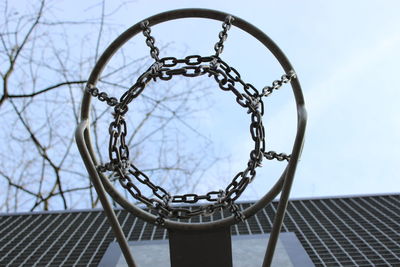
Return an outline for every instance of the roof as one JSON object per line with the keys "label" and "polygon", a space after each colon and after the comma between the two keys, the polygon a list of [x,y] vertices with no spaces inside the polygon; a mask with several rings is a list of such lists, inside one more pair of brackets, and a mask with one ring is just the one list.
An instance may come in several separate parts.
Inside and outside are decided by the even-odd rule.
{"label": "roof", "polygon": [[[313,262],[317,266],[394,266],[400,264],[400,194],[331,198],[303,200],[290,200],[282,229],[283,232],[294,232]],[[111,229],[102,210],[82,210],[80,211],[45,212],[36,212],[17,214],[4,214],[0,216],[0,266],[21,266],[25,265],[34,266],[54,266],[69,265],[97,266],[110,243],[115,240]],[[153,240],[167,239],[167,231],[136,218],[128,212],[118,209],[116,213],[126,235],[130,241]],[[253,217],[232,227],[232,235],[241,235],[262,234],[270,232],[277,203],[273,202]],[[202,221],[214,220],[230,214],[221,212],[208,217],[200,217]],[[240,203],[241,208],[247,208],[252,203]]]}

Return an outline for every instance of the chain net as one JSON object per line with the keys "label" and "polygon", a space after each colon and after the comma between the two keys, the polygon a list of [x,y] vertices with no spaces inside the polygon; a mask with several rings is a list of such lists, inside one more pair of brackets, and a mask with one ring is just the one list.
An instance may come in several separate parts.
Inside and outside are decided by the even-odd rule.
{"label": "chain net", "polygon": [[[165,218],[187,219],[198,215],[210,215],[218,210],[226,208],[241,222],[245,219],[238,206],[235,202],[256,176],[256,169],[261,166],[263,158],[270,160],[289,161],[290,155],[265,150],[265,133],[262,119],[264,112],[263,97],[268,97],[272,92],[297,77],[293,71],[283,75],[280,79],[273,82],[271,86],[265,86],[260,92],[251,84],[244,81],[238,71],[220,58],[228,32],[234,20],[233,16],[227,16],[222,25],[223,30],[219,34],[219,41],[214,45],[215,54],[210,56],[191,55],[181,59],[173,57],[159,57],[159,50],[155,45],[155,38],[151,36],[151,32],[148,21],[141,22],[142,33],[146,38],[146,43],[150,50],[150,55],[155,61],[119,99],[108,96],[107,92],[102,92],[94,86],[89,84],[86,89],[92,96],[114,108],[114,119],[109,126],[109,162],[102,165],[97,166],[98,172],[111,172],[110,177],[116,178],[122,187],[128,191],[132,197],[146,205],[149,209],[158,215],[156,223],[163,225]],[[192,193],[180,195],[171,195],[168,191],[152,182],[150,178],[129,160],[129,149],[126,143],[127,125],[124,116],[128,111],[128,106],[145,88],[150,81],[168,81],[175,76],[196,77],[205,75],[214,78],[220,89],[230,92],[234,95],[236,102],[251,115],[250,132],[254,146],[250,152],[248,162],[244,169],[235,175],[231,182],[223,189],[209,192],[203,195]],[[138,186],[145,186],[151,190],[152,196],[145,196]],[[203,201],[207,204],[194,207],[182,206],[182,204],[194,204]]]}

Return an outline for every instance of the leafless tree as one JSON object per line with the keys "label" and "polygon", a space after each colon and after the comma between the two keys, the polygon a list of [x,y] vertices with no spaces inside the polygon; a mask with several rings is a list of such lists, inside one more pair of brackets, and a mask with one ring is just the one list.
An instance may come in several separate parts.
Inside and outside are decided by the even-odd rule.
{"label": "leafless tree", "polygon": [[[1,4],[0,47],[0,73],[2,82],[0,96],[1,131],[0,192],[0,211],[66,209],[80,207],[96,207],[98,201],[74,143],[74,129],[79,119],[80,101],[87,77],[101,51],[120,29],[107,21],[125,3],[112,10],[107,10],[104,1],[93,7],[98,10],[98,18],[79,21],[60,20],[52,13],[57,3],[42,1],[27,3],[26,11],[22,11],[6,1]],[[130,157],[150,176],[159,184],[174,192],[182,190],[189,191],[194,189],[206,170],[219,159],[209,156],[211,141],[197,130],[193,119],[199,110],[206,108],[209,102],[201,101],[208,92],[206,82],[199,81],[194,85],[186,79],[175,80],[173,88],[170,83],[158,82],[150,85],[140,97],[128,115]],[[140,73],[151,64],[149,55],[134,58],[123,49],[104,72],[98,86],[113,95],[119,96],[134,83]],[[111,119],[111,110],[106,104],[94,101],[91,113],[93,136],[96,149],[103,162],[107,159],[108,125]],[[195,147],[187,145],[189,134],[200,140]],[[168,49],[167,44],[162,49]]]}

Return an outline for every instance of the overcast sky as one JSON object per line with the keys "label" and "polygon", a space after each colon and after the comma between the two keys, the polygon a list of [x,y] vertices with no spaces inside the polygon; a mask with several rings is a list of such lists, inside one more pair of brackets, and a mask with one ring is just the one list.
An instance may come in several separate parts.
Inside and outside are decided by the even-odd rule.
{"label": "overcast sky", "polygon": [[[399,192],[400,146],[400,94],[398,82],[399,72],[398,61],[400,57],[400,30],[400,1],[207,1],[142,1],[135,1],[116,13],[110,20],[122,30],[152,15],[172,9],[193,7],[208,8],[223,11],[246,20],[262,30],[278,44],[294,66],[302,85],[309,117],[305,144],[292,192],[292,197],[304,197]],[[269,84],[283,73],[277,64],[263,47],[244,33],[234,29],[230,33],[222,57],[242,73],[242,77],[259,88]],[[221,26],[219,22],[204,22],[200,20],[182,20],[172,23],[154,27],[153,32],[159,45],[169,43],[170,51],[187,51],[187,55],[199,53],[205,55],[213,53],[213,46]],[[290,91],[291,87],[287,86],[268,99],[266,117],[267,137],[271,145],[267,148],[289,153],[295,132],[296,118],[293,96]],[[248,157],[248,139],[242,137],[248,134],[248,125],[234,127],[237,119],[236,110],[228,108],[235,106],[233,96],[218,100],[222,104],[203,116],[213,117],[223,105],[227,105],[224,115],[203,126],[211,132],[215,126],[214,141],[224,143],[222,147],[239,156],[232,159],[233,165]],[[278,171],[268,172],[268,164],[264,164],[253,186],[246,194],[246,198],[254,199],[262,195],[278,176]],[[100,6],[85,10],[77,7],[78,1],[66,1],[60,4],[60,12],[68,18],[92,17],[100,14]],[[104,50],[111,40],[117,37],[116,33],[104,38],[100,50]],[[106,3],[106,7],[111,9],[111,3]],[[218,119],[225,124],[222,128]],[[175,56],[168,53],[161,56]]]}

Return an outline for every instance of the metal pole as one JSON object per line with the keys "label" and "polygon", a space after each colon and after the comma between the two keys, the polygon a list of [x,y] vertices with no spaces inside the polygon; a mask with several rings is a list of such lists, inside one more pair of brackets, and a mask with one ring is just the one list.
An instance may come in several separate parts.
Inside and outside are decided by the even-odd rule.
{"label": "metal pole", "polygon": [[[271,266],[272,261],[274,254],[277,242],[281,229],[282,225],[288,202],[290,192],[294,177],[297,164],[302,151],[304,136],[304,132],[306,125],[306,121],[300,121],[297,134],[295,143],[293,147],[293,152],[289,164],[288,173],[287,171],[284,184],[278,205],[277,212],[275,216],[273,225],[269,239],[268,244],[263,263],[262,267],[267,267]],[[299,116],[306,118],[306,113],[305,108]],[[298,82],[297,80],[294,82]]]}
{"label": "metal pole", "polygon": [[101,182],[96,169],[93,168],[94,164],[88,164],[91,163],[91,158],[89,152],[84,144],[84,133],[88,134],[87,124],[88,120],[83,120],[78,126],[76,130],[75,136],[78,147],[90,177],[104,209],[104,211],[113,230],[116,238],[127,263],[131,267],[136,267],[134,260],[130,252],[129,246],[124,234],[113,209],[111,205],[106,196],[105,190]]}

